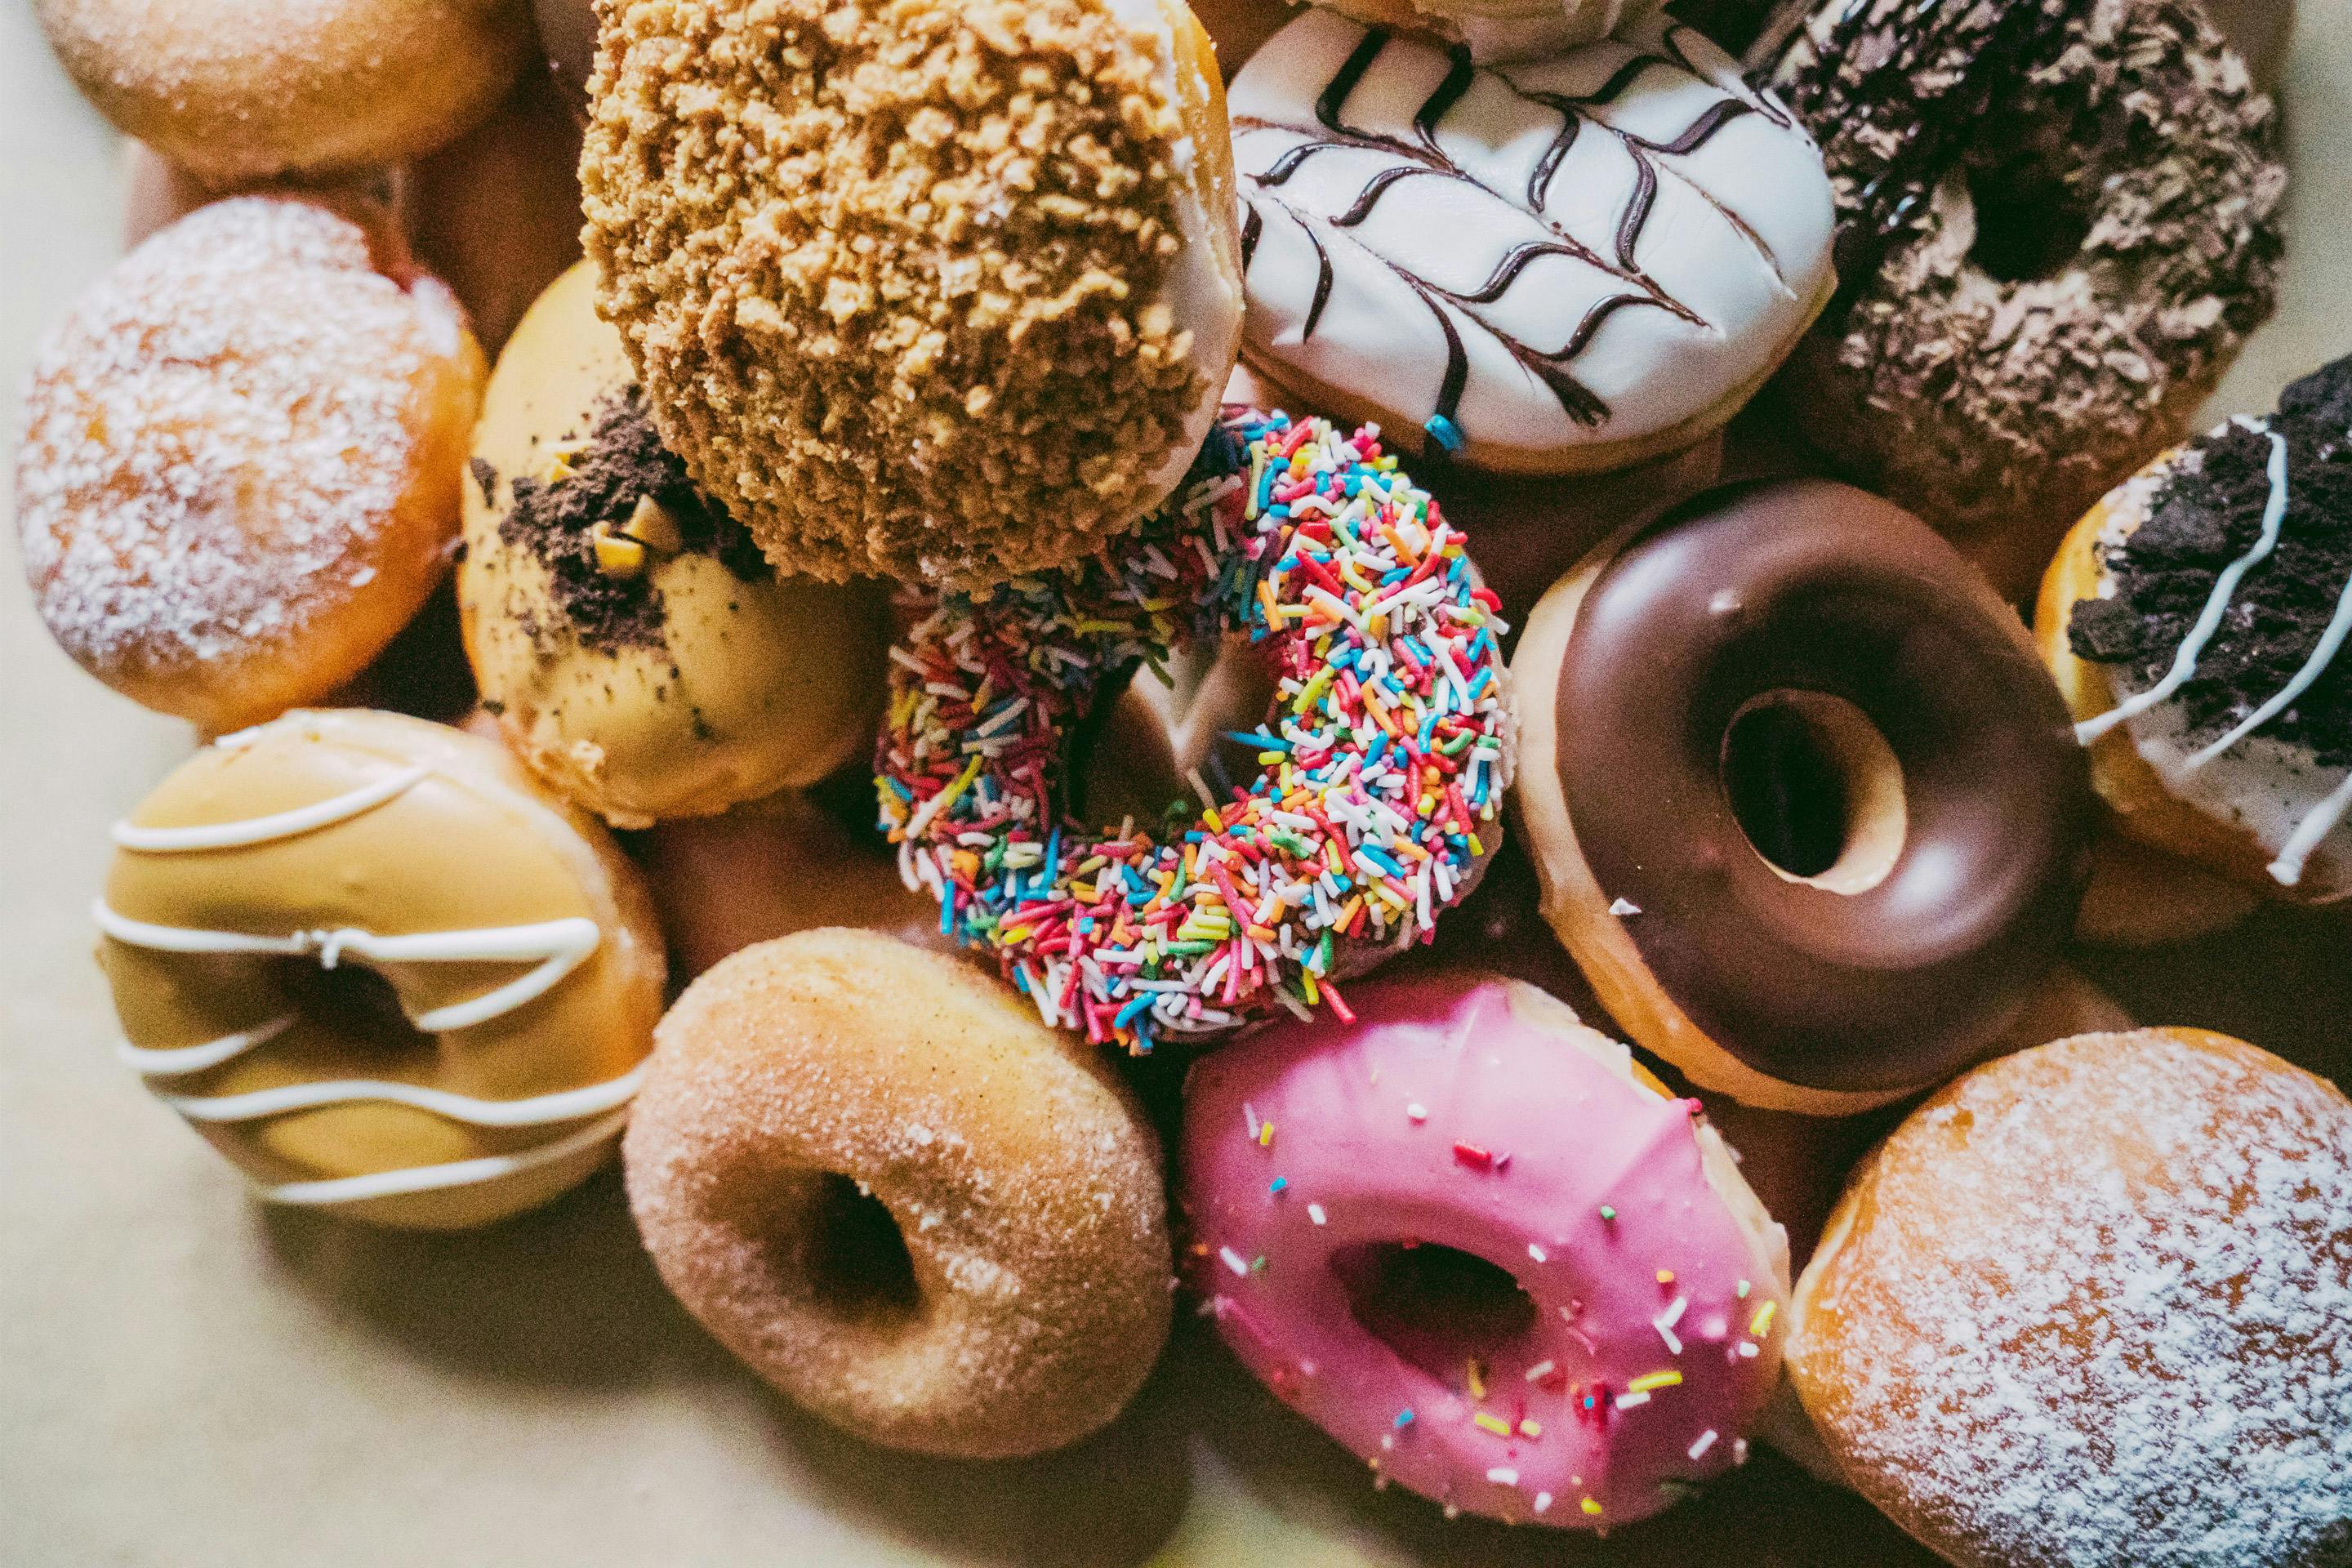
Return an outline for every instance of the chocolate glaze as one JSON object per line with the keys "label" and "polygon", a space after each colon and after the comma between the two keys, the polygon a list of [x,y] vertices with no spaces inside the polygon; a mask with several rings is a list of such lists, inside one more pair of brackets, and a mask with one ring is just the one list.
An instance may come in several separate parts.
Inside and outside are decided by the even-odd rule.
{"label": "chocolate glaze", "polygon": [[[1936,1082],[1976,1060],[2039,981],[2071,931],[2087,868],[2092,808],[2086,769],[2060,694],[1974,570],[1923,523],[1888,502],[1838,484],[1803,479],[1734,487],[1698,498],[1643,531],[1600,574],[1582,605],[1559,674],[1557,770],[1580,844],[1604,895],[1639,907],[1624,926],[1659,984],[1696,1026],[1746,1064],[1783,1082],[1837,1092],[1899,1089]],[[1853,703],[1876,725],[1902,766],[1909,828],[1897,861],[1875,888],[1847,895],[1783,879],[1749,846],[1721,779],[1724,735],[1748,699],[1785,688],[1829,694]]]}

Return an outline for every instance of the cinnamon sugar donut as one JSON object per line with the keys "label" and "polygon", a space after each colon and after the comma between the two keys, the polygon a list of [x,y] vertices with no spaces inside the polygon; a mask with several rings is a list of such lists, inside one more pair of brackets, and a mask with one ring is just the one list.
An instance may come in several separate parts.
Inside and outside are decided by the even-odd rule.
{"label": "cinnamon sugar donut", "polygon": [[35,0],[34,10],[68,75],[109,120],[213,184],[404,162],[447,142],[489,112],[531,54],[528,0],[227,0],[213,4],[157,4],[152,0]]}
{"label": "cinnamon sugar donut", "polygon": [[483,375],[482,356],[446,289],[413,268],[379,213],[257,195],[213,203],[156,235],[110,270],[48,337],[36,357],[16,476],[17,525],[38,610],[59,644],[91,674],[140,702],[217,731],[250,724],[333,690],[355,676],[416,612],[446,574],[457,534],[461,472]]}
{"label": "cinnamon sugar donut", "polygon": [[739,952],[695,982],[664,1019],[624,1150],[632,1210],[665,1280],[699,1321],[764,1378],[832,1423],[884,1446],[961,1458],[1013,1457],[1064,1446],[1109,1421],[1148,1373],[1169,1329],[1171,1269],[1157,1141],[1127,1089],[1088,1046],[1044,1026],[1016,994],[970,966],[868,932],[820,929]]}
{"label": "cinnamon sugar donut", "polygon": [[703,487],[747,525],[780,569],[835,579],[863,573],[977,585],[1082,558],[1168,496],[1205,437],[1237,347],[1242,308],[1230,149],[1221,84],[1207,37],[1181,0],[909,0],[880,12],[834,0],[719,6],[694,0],[640,0],[604,7],[583,170],[589,253],[602,273],[604,312],[622,329],[661,432]]}
{"label": "cinnamon sugar donut", "polygon": [[2312,1568],[2352,1562],[2352,1105],[2336,1088],[2247,1044],[2199,1029],[2077,1036],[1998,1060],[1949,1086],[1914,1112],[1858,1170],[1795,1294],[1787,1358],[1795,1390],[1844,1477],[1917,1539],[1961,1568]]}
{"label": "cinnamon sugar donut", "polygon": [[1969,545],[2005,592],[2025,591],[2063,528],[2115,483],[2175,440],[2275,301],[2283,190],[2276,114],[2198,7],[2165,0],[2032,0],[1961,6],[1929,0],[1784,0],[1748,61],[1817,134],[1838,193],[1840,295],[1780,383],[1803,434],[1848,479],[1886,495]]}

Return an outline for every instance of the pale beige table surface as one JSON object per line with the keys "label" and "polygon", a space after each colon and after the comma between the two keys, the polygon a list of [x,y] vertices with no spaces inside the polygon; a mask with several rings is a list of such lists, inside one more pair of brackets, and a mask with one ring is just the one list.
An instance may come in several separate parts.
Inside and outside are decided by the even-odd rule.
{"label": "pale beige table surface", "polygon": [[[108,853],[106,826],[189,749],[187,732],[84,679],[47,641],[20,589],[12,527],[0,585],[0,1564],[366,1565],[984,1563],[994,1563],[1541,1562],[1814,1565],[1925,1561],[1858,1500],[1805,1482],[1768,1456],[1692,1504],[1607,1542],[1441,1521],[1417,1500],[1373,1493],[1355,1462],[1268,1401],[1189,1325],[1135,1406],[1108,1434],[1066,1456],[1002,1467],[943,1465],[880,1453],[819,1427],[742,1373],[672,1305],[639,1250],[612,1176],[543,1214],[474,1237],[405,1238],[252,1207],[229,1173],[119,1067],[86,911]],[[0,0],[0,364],[10,436],[34,334],[115,254],[120,200],[116,142],[55,70],[21,0]],[[2352,347],[2352,0],[2305,0],[2285,97],[2297,169],[2284,309],[2236,367],[2215,412],[2267,409],[2284,380]],[[2342,1075],[2352,1044],[2344,929],[2272,920],[2198,952],[2105,963],[2099,974],[2144,1016],[2232,1028]]]}

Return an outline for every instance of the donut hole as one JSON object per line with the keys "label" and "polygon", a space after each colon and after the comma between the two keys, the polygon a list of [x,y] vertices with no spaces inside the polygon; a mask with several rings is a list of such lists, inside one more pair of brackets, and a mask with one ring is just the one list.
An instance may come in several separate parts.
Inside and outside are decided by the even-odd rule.
{"label": "donut hole", "polygon": [[2091,216],[2075,204],[2063,184],[2035,170],[2033,162],[2019,159],[1968,169],[1965,176],[1976,228],[1969,255],[1977,267],[2000,282],[2018,283],[2047,279],[2058,274],[2080,251],[2091,230]]}
{"label": "donut hole", "polygon": [[393,984],[384,975],[362,963],[346,962],[331,968],[307,960],[286,960],[278,979],[294,1012],[310,1019],[331,1020],[336,1036],[389,1056],[432,1046],[434,1037],[417,1029],[410,1020]]}
{"label": "donut hole", "polygon": [[853,1319],[897,1318],[911,1314],[920,1300],[920,1290],[902,1233],[887,1205],[856,1180],[835,1172],[820,1175],[810,1215],[809,1265],[815,1284],[836,1310]]}
{"label": "donut hole", "polygon": [[1735,714],[1723,737],[1719,771],[1728,807],[1754,851],[1782,879],[1848,896],[1866,891],[1883,882],[1901,856],[1907,829],[1901,765],[1878,727],[1853,703],[1831,694],[1784,689],[1754,697]]}
{"label": "donut hole", "polygon": [[1398,1241],[1356,1245],[1334,1254],[1329,1266],[1342,1286],[1356,1322],[1405,1361],[1433,1377],[1448,1381],[1459,1378],[1469,1357],[1486,1357],[1526,1337],[1536,1325],[1538,1309],[1508,1270],[1474,1254],[1433,1242]]}

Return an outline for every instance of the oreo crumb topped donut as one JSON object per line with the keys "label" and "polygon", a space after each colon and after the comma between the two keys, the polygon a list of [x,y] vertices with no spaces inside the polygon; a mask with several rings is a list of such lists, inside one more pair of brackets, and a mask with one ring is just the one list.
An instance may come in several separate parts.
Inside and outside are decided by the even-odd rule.
{"label": "oreo crumb topped donut", "polygon": [[603,276],[602,310],[621,328],[664,436],[782,569],[837,580],[860,572],[978,584],[1073,561],[1160,500],[1183,473],[1213,419],[1239,331],[1238,251],[1222,91],[1206,37],[1176,0],[915,0],[876,13],[820,0],[749,6],[648,0],[604,11],[583,167],[588,247]]}
{"label": "oreo crumb topped donut", "polygon": [[2283,897],[2320,902],[2352,895],[2352,659],[2344,654],[2352,632],[2352,357],[2291,385],[2273,416],[2231,421],[2119,489],[2081,522],[2052,566],[2038,618],[2043,652],[2070,699],[2101,790],[2132,836]]}
{"label": "oreo crumb topped donut", "polygon": [[1839,196],[1841,296],[1781,382],[1808,436],[1846,477],[1891,497],[1951,533],[1979,536],[2002,587],[2027,584],[2063,523],[2173,439],[2273,304],[2284,181],[2273,108],[2198,10],[2168,0],[2025,0],[2005,5],[1911,0],[1812,0],[1781,7],[1748,56],[1756,76],[1781,94],[1819,139]]}

